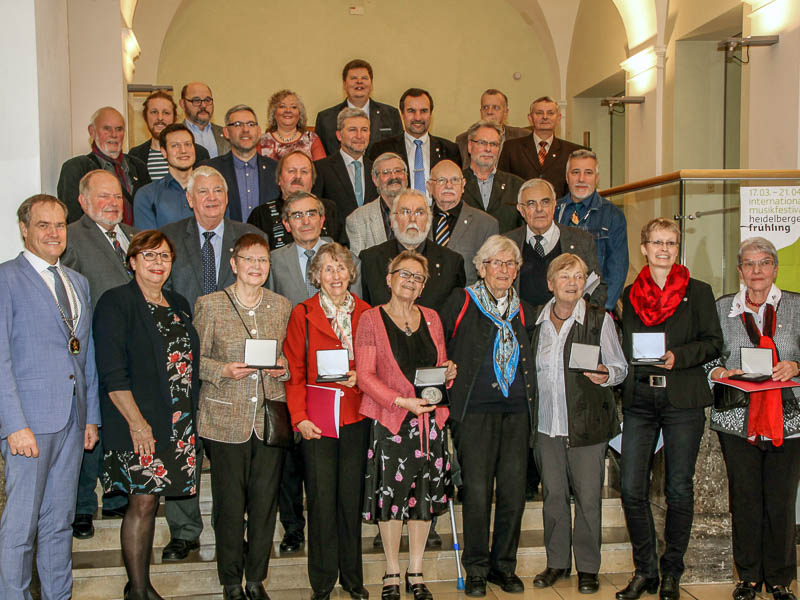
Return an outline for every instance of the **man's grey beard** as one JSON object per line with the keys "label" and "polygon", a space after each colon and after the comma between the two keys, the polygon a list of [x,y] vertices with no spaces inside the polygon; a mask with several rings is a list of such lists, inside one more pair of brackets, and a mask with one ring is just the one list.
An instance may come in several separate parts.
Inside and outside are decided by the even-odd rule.
{"label": "man's grey beard", "polygon": [[397,240],[405,246],[410,246],[415,247],[421,244],[427,237],[432,225],[432,221],[429,219],[424,231],[420,231],[415,234],[408,232],[408,228],[405,232],[400,232],[397,230],[396,223],[393,224],[393,229]]}

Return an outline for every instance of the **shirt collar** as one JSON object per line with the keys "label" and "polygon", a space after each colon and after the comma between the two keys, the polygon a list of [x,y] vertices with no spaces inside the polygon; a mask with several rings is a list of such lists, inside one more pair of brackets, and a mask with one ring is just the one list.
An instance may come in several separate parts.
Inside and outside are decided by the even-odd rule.
{"label": "shirt collar", "polygon": [[[310,249],[314,251],[315,255],[323,245],[332,241],[330,238],[320,237],[312,249]],[[301,258],[305,255],[306,248],[303,247],[295,242],[295,246],[298,254],[298,257]]]}
{"label": "shirt collar", "polygon": [[363,154],[358,158],[354,158],[342,149],[340,148],[339,152],[342,157],[344,162],[347,167],[349,167],[351,163],[355,162],[359,162],[363,165]]}
{"label": "shirt collar", "polygon": [[204,127],[199,126],[190,120],[185,118],[184,123],[190,130],[201,132],[205,132],[210,126],[210,122]]}
{"label": "shirt collar", "polygon": [[368,97],[367,101],[363,107],[358,107],[351,103],[349,99],[346,100],[347,106],[350,108],[354,108],[359,110],[363,110],[367,115],[369,118],[370,111],[369,113],[370,105],[370,100]]}
{"label": "shirt collar", "polygon": [[202,227],[197,221],[198,230],[201,236],[204,232],[208,231],[212,231],[221,239],[223,235],[224,231],[224,225],[225,219],[223,218],[220,222],[217,227],[212,230],[207,230]]}
{"label": "shirt collar", "polygon": [[[569,318],[565,322],[565,323],[571,319],[573,319],[581,325],[584,323],[585,315],[585,302],[583,299],[579,299]],[[544,321],[549,320],[552,307],[555,303],[555,299],[553,296],[547,303],[537,319],[536,325],[540,324]]]}
{"label": "shirt collar", "polygon": [[555,137],[554,135],[549,138],[548,140],[544,140],[544,139],[539,137],[537,134],[533,133],[533,136],[535,144],[538,152],[540,142],[545,141],[547,145],[548,151],[551,146],[553,141],[554,141]]}
{"label": "shirt collar", "polygon": [[[746,287],[742,284],[738,293],[734,296],[729,315],[729,317],[737,317],[746,311],[756,315],[758,315],[761,309],[758,311],[754,311],[746,306],[745,298],[746,292]],[[781,298],[781,290],[773,283],[768,294],[765,304],[770,304],[776,309]]]}
{"label": "shirt collar", "polygon": [[235,154],[231,153],[233,160],[235,168],[241,168],[246,165],[252,168],[256,168],[257,164],[257,153],[252,156],[248,161],[244,161],[236,156]]}
{"label": "shirt collar", "polygon": [[24,256],[38,273],[44,273],[50,266],[55,266],[61,269],[60,259],[53,265],[52,265],[42,258],[36,255],[28,249],[23,250]]}
{"label": "shirt collar", "polygon": [[[543,241],[545,245],[549,245],[552,240],[554,243],[556,233],[558,229],[554,221],[553,221],[547,231],[543,234]],[[533,233],[530,228],[526,224],[526,243],[530,243],[536,234]]]}
{"label": "shirt collar", "polygon": [[429,143],[430,136],[428,132],[427,132],[422,136],[418,138],[412,137],[408,132],[404,132],[405,140],[407,146],[414,147],[415,145],[415,140],[419,139],[422,141],[422,145],[425,146]]}
{"label": "shirt collar", "polygon": [[106,234],[107,231],[113,231],[116,233],[117,239],[125,235],[121,228],[119,224],[115,225],[112,230],[108,230],[99,223],[95,222],[95,224],[100,230],[104,237],[108,237]]}

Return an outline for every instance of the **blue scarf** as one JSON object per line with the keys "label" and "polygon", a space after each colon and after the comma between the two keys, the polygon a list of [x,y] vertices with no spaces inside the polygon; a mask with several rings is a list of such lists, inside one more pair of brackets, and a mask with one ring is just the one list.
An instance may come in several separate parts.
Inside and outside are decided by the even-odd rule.
{"label": "blue scarf", "polygon": [[498,329],[493,348],[493,365],[496,378],[504,397],[508,397],[509,389],[515,378],[519,359],[519,344],[514,333],[511,321],[519,312],[520,308],[519,298],[512,286],[509,290],[508,316],[504,319],[483,280],[479,281],[465,289],[483,315],[490,319]]}

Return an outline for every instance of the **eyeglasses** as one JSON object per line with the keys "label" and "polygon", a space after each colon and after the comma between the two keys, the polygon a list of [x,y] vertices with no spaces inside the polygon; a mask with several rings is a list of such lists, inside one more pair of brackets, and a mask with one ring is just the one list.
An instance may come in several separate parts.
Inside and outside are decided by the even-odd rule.
{"label": "eyeglasses", "polygon": [[245,126],[249,128],[254,128],[258,126],[258,123],[255,121],[234,121],[236,122],[229,123],[226,127],[241,128]]}
{"label": "eyeglasses", "polygon": [[304,218],[312,219],[316,218],[320,216],[319,210],[315,209],[310,209],[305,211],[299,211],[293,212],[288,215],[289,219],[295,221],[300,221]]}
{"label": "eyeglasses", "polygon": [[677,241],[671,240],[666,241],[664,240],[649,240],[646,242],[661,249],[666,248],[671,250],[678,247],[679,243]]}
{"label": "eyeglasses", "polygon": [[461,177],[453,177],[449,178],[441,177],[432,180],[435,184],[439,186],[443,186],[449,183],[454,187],[459,185],[465,180]]}
{"label": "eyeglasses", "polygon": [[190,99],[184,97],[184,100],[192,104],[193,106],[198,107],[204,104],[209,105],[213,104],[213,98],[209,97],[202,98],[198,97],[194,97]]}
{"label": "eyeglasses", "polygon": [[491,260],[484,260],[483,264],[491,266],[493,269],[498,270],[502,269],[504,266],[508,271],[514,270],[518,267],[517,260],[502,261],[498,259],[493,259]]}
{"label": "eyeglasses", "polygon": [[421,218],[428,215],[428,211],[424,209],[417,209],[413,211],[407,208],[402,208],[397,210],[395,214],[402,216],[406,218],[410,217],[412,215],[417,218]]}
{"label": "eyeglasses", "polygon": [[544,198],[538,201],[536,200],[530,200],[526,202],[519,202],[519,206],[520,205],[527,209],[535,209],[539,208],[546,209],[550,207],[554,202],[551,198]]}
{"label": "eyeglasses", "polygon": [[384,176],[403,174],[407,172],[405,168],[399,168],[387,169],[382,169],[376,172]]}
{"label": "eyeglasses", "polygon": [[768,269],[774,267],[775,263],[773,259],[769,258],[758,261],[742,261],[739,266],[744,270],[752,270],[757,266],[763,269]]}
{"label": "eyeglasses", "polygon": [[172,262],[173,256],[171,252],[158,252],[150,250],[146,250],[139,253],[143,258],[146,262],[152,262],[160,257],[162,262]]}
{"label": "eyeglasses", "polygon": [[500,142],[484,140],[482,139],[478,139],[474,140],[469,140],[473,143],[479,146],[483,149],[489,148],[494,149],[498,149],[500,146]]}
{"label": "eyeglasses", "polygon": [[238,254],[236,256],[243,261],[248,265],[253,266],[258,265],[259,267],[268,265],[270,262],[270,257],[258,257],[246,256]]}
{"label": "eyeglasses", "polygon": [[390,272],[391,275],[395,274],[399,275],[401,279],[407,280],[411,279],[417,283],[424,283],[427,279],[425,275],[417,273],[412,272],[404,269],[397,269]]}

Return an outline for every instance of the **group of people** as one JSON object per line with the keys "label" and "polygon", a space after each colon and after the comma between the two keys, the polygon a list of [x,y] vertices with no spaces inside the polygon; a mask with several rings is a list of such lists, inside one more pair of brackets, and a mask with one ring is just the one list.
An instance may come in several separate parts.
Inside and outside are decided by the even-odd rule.
{"label": "group of people", "polygon": [[[100,108],[91,121],[92,153],[65,162],[56,197],[40,194],[25,200],[17,212],[25,251],[0,267],[3,321],[0,447],[6,462],[7,505],[0,522],[0,589],[9,600],[27,598],[35,537],[43,595],[57,599],[71,594],[71,537],[92,537],[96,479],[104,482],[103,516],[122,516],[121,539],[130,600],[160,598],[149,578],[156,510],[163,495],[171,537],[161,560],[181,560],[198,547],[202,521],[197,498],[204,457],[209,458],[218,574],[225,599],[262,598],[278,510],[285,533],[279,551],[291,553],[306,544],[313,600],[327,600],[337,582],[356,600],[368,599],[362,571],[361,523],[377,523],[386,560],[382,599],[399,600],[401,584],[418,600],[431,600],[422,569],[425,547],[436,543],[434,518],[446,511],[458,485],[462,507],[467,596],[485,597],[487,581],[512,594],[524,590],[515,566],[525,502],[541,478],[547,567],[534,578],[534,587],[547,587],[570,574],[574,555],[580,593],[597,592],[601,553],[601,503],[607,443],[621,428],[613,387],[622,388],[622,499],[636,571],[617,599],[636,600],[646,592],[677,600],[693,516],[692,477],[709,404],[729,473],[737,600],[751,600],[764,583],[778,600],[794,600],[789,585],[795,574],[794,499],[800,474],[800,388],[743,394],[717,381],[741,372],[741,347],[771,348],[776,381],[798,378],[797,294],[776,289],[777,253],[766,239],[743,241],[738,258],[743,291],[714,301],[711,289],[676,262],[681,232],[672,220],[655,219],[642,228],[640,248],[648,263],[627,289],[627,233],[624,214],[597,193],[598,163],[595,153],[555,137],[559,104],[544,96],[531,103],[530,129],[507,125],[507,98],[494,88],[481,95],[480,119],[454,142],[428,134],[434,102],[427,91],[411,87],[394,108],[371,99],[372,68],[358,59],[343,69],[344,102],[319,113],[313,133],[298,94],[284,89],[271,97],[264,136],[253,108],[240,104],[226,111],[224,128],[213,124],[213,96],[205,83],[189,83],[180,91],[185,123],[176,122],[177,104],[165,91],[151,93],[143,109],[153,139],[124,154],[124,120],[114,109]],[[663,431],[666,472],[666,548],[659,561],[649,498],[651,455]],[[634,361],[634,336],[661,333],[665,350],[651,362]],[[576,344],[599,349],[595,368],[571,366]],[[398,556],[404,523],[408,530],[409,564],[403,575]],[[330,350],[345,360],[338,377],[329,378]],[[434,369],[441,381],[423,390],[419,371]]]}

